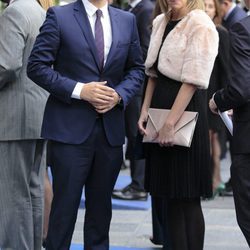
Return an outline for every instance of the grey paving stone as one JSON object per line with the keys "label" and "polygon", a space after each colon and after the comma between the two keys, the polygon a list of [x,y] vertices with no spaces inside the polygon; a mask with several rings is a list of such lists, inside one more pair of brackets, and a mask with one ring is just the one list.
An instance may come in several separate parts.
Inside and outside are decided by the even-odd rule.
{"label": "grey paving stone", "polygon": [[[231,197],[216,197],[214,200],[202,201],[202,206],[203,208],[206,226],[204,250],[244,250],[249,249],[245,240],[237,224],[236,219],[233,198]],[[133,248],[152,248],[155,246],[150,242],[149,238],[152,234],[151,215],[151,210],[114,210],[113,213],[112,222],[110,230],[110,244],[113,246],[118,246],[129,247],[133,250]],[[82,230],[85,210],[79,209],[77,221],[73,238],[73,243],[82,243],[83,239],[83,235]],[[230,163],[228,155],[227,159],[223,160],[221,165],[222,171],[222,176],[224,181],[228,180]],[[127,170],[121,174],[129,174],[129,170]]]}
{"label": "grey paving stone", "polygon": [[129,234],[135,233],[136,229],[137,231],[138,224],[134,223],[112,223],[110,229],[110,230],[115,232],[118,233],[122,233],[126,232],[131,233]]}

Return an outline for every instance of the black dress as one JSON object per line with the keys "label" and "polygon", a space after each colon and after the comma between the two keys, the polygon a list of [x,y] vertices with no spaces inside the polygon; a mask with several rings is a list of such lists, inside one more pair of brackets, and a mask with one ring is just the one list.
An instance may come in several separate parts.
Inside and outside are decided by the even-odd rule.
{"label": "black dress", "polygon": [[[186,109],[186,110],[199,112],[199,115],[194,134],[192,143],[190,148],[178,146],[168,147],[160,147],[159,144],[147,144],[146,161],[145,189],[155,196],[164,196],[170,199],[192,199],[200,197],[208,198],[212,196],[211,171],[209,161],[210,160],[207,115],[207,94],[206,90],[199,90],[198,88]],[[169,78],[159,72],[158,73],[157,83],[152,98],[151,107],[154,108],[171,109],[182,83]],[[178,23],[175,21],[170,21],[166,27],[165,33],[162,40],[164,41],[167,35],[174,27]]]}

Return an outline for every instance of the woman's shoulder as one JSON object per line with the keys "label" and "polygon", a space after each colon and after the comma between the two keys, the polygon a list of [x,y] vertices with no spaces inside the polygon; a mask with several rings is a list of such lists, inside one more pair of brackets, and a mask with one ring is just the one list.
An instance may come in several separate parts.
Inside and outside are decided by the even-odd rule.
{"label": "woman's shoulder", "polygon": [[209,16],[202,10],[200,9],[196,9],[191,11],[187,14],[187,17],[188,21],[191,26],[197,25],[198,26],[202,25],[204,27],[211,27],[209,28],[215,29],[215,26],[213,22]]}
{"label": "woman's shoulder", "polygon": [[165,13],[164,15],[163,13],[159,15],[154,18],[153,22],[153,26],[157,25],[161,23],[163,22],[161,21],[164,21],[166,17],[165,18]]}

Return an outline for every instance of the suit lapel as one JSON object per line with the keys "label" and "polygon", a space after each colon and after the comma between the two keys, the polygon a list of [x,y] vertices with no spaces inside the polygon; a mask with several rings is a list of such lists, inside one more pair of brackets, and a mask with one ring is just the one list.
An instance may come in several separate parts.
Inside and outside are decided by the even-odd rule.
{"label": "suit lapel", "polygon": [[97,66],[99,70],[101,70],[98,61],[99,61],[96,49],[95,42],[91,28],[87,14],[85,9],[81,0],[77,0],[79,1],[75,2],[74,11],[74,17],[76,18],[77,22],[79,25],[88,44],[92,53]]}
{"label": "suit lapel", "polygon": [[143,6],[143,0],[137,4],[131,11],[131,13],[133,13],[135,15],[138,13]]}
{"label": "suit lapel", "polygon": [[230,28],[235,21],[235,18],[237,14],[238,8],[238,6],[236,6],[232,11],[228,17],[226,21],[227,27],[229,30]]}
{"label": "suit lapel", "polygon": [[111,24],[112,34],[112,42],[110,50],[108,55],[107,60],[104,66],[104,70],[109,67],[109,66],[116,51],[116,48],[118,43],[119,33],[119,29],[118,25],[119,23],[119,19],[116,12],[115,8],[109,7],[109,12]]}

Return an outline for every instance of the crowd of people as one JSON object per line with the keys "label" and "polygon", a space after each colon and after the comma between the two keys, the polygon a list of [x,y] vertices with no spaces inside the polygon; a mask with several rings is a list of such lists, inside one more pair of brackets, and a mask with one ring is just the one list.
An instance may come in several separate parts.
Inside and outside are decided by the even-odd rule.
{"label": "crowd of people", "polygon": [[[249,0],[245,0],[245,9],[230,0],[130,0],[125,10],[106,0],[78,0],[64,6],[54,6],[53,0],[0,0],[8,5],[0,15],[0,114],[2,118],[0,125],[0,249],[27,250],[40,250],[42,246],[48,250],[62,250],[70,248],[83,188],[85,193],[84,250],[109,250],[109,231],[112,214],[111,198],[127,200],[146,200],[149,192],[152,198],[152,217],[153,233],[151,242],[162,245],[163,250],[202,250],[204,246],[205,224],[201,204],[201,199],[210,199],[219,194],[226,194],[228,186],[232,187],[238,223],[250,247],[250,137],[250,19],[246,11],[250,6]],[[220,162],[225,142],[226,129],[217,112],[231,110],[233,122],[233,137],[229,136],[232,163],[230,180],[226,184],[221,181]],[[199,112],[190,146],[176,145],[176,125],[186,112]],[[147,125],[150,109],[170,110],[159,129],[153,124],[156,130],[152,143],[143,143],[143,138],[149,134]],[[127,140],[126,158],[130,160],[131,184],[118,190],[113,190],[123,161],[123,146],[126,136]],[[50,165],[53,181],[51,186],[47,169]]]}

